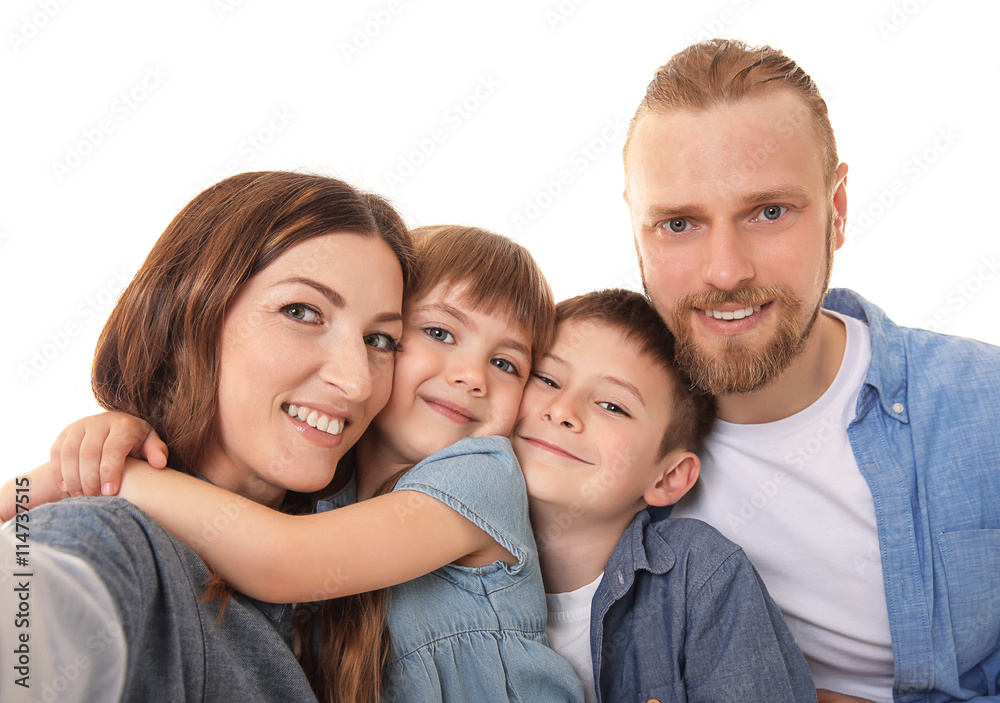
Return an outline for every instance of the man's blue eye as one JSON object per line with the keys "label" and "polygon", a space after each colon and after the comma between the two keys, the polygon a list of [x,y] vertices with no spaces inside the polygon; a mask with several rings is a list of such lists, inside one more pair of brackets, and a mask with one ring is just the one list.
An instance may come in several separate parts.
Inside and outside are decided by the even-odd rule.
{"label": "man's blue eye", "polygon": [[676,218],[665,223],[665,226],[675,233],[680,233],[689,228],[689,222],[683,218]]}
{"label": "man's blue eye", "polygon": [[787,210],[787,207],[782,206],[770,205],[771,206],[766,206],[762,209],[761,214],[764,219],[771,221],[779,219]]}

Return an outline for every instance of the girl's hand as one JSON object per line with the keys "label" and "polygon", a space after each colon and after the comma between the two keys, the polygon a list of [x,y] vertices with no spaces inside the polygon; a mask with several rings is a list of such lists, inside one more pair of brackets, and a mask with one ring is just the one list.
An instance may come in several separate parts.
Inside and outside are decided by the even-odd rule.
{"label": "girl's hand", "polygon": [[57,473],[61,472],[61,490],[72,496],[116,495],[120,487],[122,473],[127,455],[143,459],[156,468],[166,467],[168,450],[166,445],[148,423],[136,417],[121,412],[107,412],[81,419],[67,426],[50,449],[50,464]]}
{"label": "girl's hand", "polygon": [[60,474],[50,463],[46,463],[26,474],[13,478],[0,488],[0,524],[14,518],[16,514],[46,503],[54,502],[68,496],[59,488]]}

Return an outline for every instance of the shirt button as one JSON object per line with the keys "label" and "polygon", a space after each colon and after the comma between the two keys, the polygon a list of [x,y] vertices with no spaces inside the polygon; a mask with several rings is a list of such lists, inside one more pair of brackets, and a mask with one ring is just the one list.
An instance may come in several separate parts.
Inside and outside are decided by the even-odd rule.
{"label": "shirt button", "polygon": [[904,408],[903,404],[897,402],[893,404],[892,409],[896,414],[901,414],[904,412]]}

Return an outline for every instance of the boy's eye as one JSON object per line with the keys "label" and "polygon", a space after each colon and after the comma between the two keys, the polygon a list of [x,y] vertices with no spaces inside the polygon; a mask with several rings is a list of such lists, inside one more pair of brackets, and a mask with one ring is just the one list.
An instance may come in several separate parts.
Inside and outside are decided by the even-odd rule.
{"label": "boy's eye", "polygon": [[627,417],[631,417],[625,408],[612,402],[606,401],[596,403],[601,407],[613,413],[623,415]]}
{"label": "boy's eye", "polygon": [[364,336],[364,340],[365,344],[378,351],[387,352],[394,352],[399,351],[399,344],[393,337],[385,333],[372,333]]}
{"label": "boy's eye", "polygon": [[319,312],[310,306],[302,303],[292,303],[281,308],[281,312],[290,318],[297,321],[309,324],[315,324],[321,321]]}
{"label": "boy's eye", "polygon": [[551,388],[555,389],[559,389],[558,384],[552,379],[546,376],[536,372],[531,374],[533,376],[545,385]]}
{"label": "boy's eye", "polygon": [[519,375],[518,370],[514,363],[506,359],[500,358],[495,358],[491,360],[492,364],[503,372],[515,375]]}
{"label": "boy's eye", "polygon": [[423,330],[428,336],[437,341],[447,344],[454,344],[455,342],[454,336],[446,330],[436,327],[428,327]]}

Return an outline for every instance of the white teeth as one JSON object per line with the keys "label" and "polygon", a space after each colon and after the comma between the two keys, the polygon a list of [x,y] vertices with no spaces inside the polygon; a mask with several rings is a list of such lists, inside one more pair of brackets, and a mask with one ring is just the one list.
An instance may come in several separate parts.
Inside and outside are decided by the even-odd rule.
{"label": "white teeth", "polygon": [[305,406],[298,406],[290,403],[285,411],[290,416],[304,422],[317,429],[332,435],[338,435],[342,433],[346,422],[342,419],[335,419]]}
{"label": "white teeth", "polygon": [[748,306],[744,308],[732,311],[723,311],[704,309],[706,316],[721,320],[740,320],[760,310],[762,306]]}

